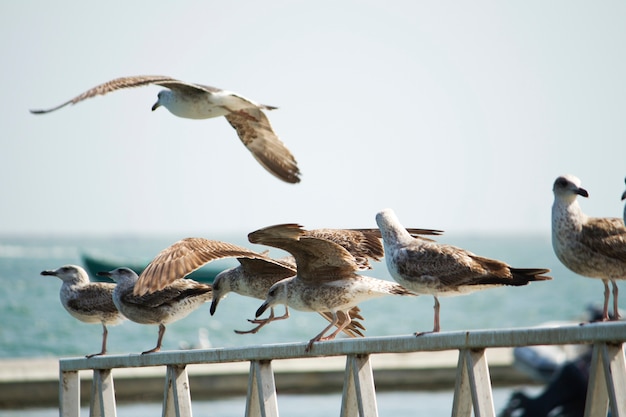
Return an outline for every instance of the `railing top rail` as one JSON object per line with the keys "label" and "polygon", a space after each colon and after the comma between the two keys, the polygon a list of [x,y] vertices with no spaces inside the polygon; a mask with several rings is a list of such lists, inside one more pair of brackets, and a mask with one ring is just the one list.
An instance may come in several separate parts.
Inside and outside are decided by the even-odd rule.
{"label": "railing top rail", "polygon": [[146,355],[139,354],[100,356],[89,358],[69,358],[60,360],[60,371],[74,371],[92,369],[102,369],[208,363],[215,363],[334,356],[358,354],[399,353],[426,351],[432,351],[544,345],[579,344],[602,342],[622,343],[626,341],[626,322],[608,322],[580,325],[573,325],[558,327],[548,327],[462,331],[428,334],[418,337],[411,335],[343,339],[315,344],[309,353],[304,352],[307,342],[250,346],[234,348],[217,348],[202,350],[176,351],[159,352]]}

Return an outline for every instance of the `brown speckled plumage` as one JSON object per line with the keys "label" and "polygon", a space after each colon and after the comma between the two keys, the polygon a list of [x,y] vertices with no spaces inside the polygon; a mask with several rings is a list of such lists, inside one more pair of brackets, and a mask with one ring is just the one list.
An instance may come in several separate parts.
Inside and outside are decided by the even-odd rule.
{"label": "brown speckled plumage", "polygon": [[[333,339],[351,320],[348,311],[362,301],[391,294],[404,295],[415,295],[397,284],[356,274],[362,268],[349,251],[335,242],[322,238],[308,236],[306,230],[296,224],[284,224],[267,227],[248,234],[250,242],[276,247],[287,251],[294,257],[297,265],[297,273],[296,277],[278,282],[271,287],[264,302],[257,311],[257,317],[267,309],[277,304],[283,304],[301,311],[330,312],[334,320],[309,342],[306,351],[310,350],[315,342]],[[336,330],[328,336],[324,336],[333,326],[337,326]]]}
{"label": "brown speckled plumage", "polygon": [[87,272],[82,267],[75,265],[66,265],[54,270],[41,271],[41,275],[48,276],[55,276],[63,281],[60,291],[60,300],[65,309],[75,318],[86,323],[101,323],[103,328],[102,347],[99,353],[87,355],[89,357],[106,354],[107,337],[108,333],[106,325],[114,325],[123,321],[123,317],[114,304],[112,296],[115,284],[90,282]]}
{"label": "brown speckled plumage", "polygon": [[155,352],[160,350],[163,336],[165,332],[165,324],[182,319],[206,302],[211,301],[212,297],[212,286],[200,283],[190,279],[180,279],[174,281],[161,290],[139,296],[133,294],[138,277],[136,273],[128,268],[121,267],[111,271],[98,272],[98,275],[109,277],[117,283],[113,294],[113,300],[119,311],[130,320],[142,324],[158,325],[159,329],[157,345],[153,349],[143,352],[143,354]]}
{"label": "brown speckled plumage", "polygon": [[555,254],[566,267],[576,273],[586,277],[602,279],[605,290],[604,295],[603,320],[609,320],[608,309],[610,294],[608,283],[612,283],[614,300],[614,319],[619,319],[618,302],[618,289],[616,281],[626,279],[626,227],[622,218],[600,218],[587,216],[581,209],[577,200],[577,196],[588,197],[588,192],[580,186],[580,180],[572,175],[565,175],[557,178],[553,184],[554,202],[552,208],[552,243]]}
{"label": "brown speckled plumage", "polygon": [[400,284],[416,293],[433,295],[435,299],[435,312],[433,332],[440,331],[438,296],[466,294],[475,291],[500,286],[521,286],[533,281],[550,280],[550,277],[543,275],[550,271],[546,269],[526,269],[512,268],[505,263],[497,260],[481,257],[461,248],[442,244],[412,236],[403,228],[395,214],[390,208],[377,213],[376,220],[382,234],[385,250],[386,263],[391,276]]}

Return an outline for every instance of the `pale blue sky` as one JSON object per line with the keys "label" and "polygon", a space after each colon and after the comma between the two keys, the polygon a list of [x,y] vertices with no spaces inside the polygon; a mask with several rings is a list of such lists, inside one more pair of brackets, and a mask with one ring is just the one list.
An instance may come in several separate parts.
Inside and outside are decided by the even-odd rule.
{"label": "pale blue sky", "polygon": [[[111,1],[98,3],[74,1],[0,2],[0,42],[3,82],[0,233],[174,233],[211,237],[211,233],[246,232],[274,223],[299,222],[307,227],[375,227],[374,214],[384,207],[394,208],[405,226],[441,228],[451,233],[550,232],[551,185],[558,174],[569,173],[579,176],[591,196],[581,204],[588,215],[621,217],[626,163],[626,3],[622,1],[462,1],[218,1]],[[198,121],[176,118],[163,109],[151,113],[159,87],[120,91],[42,116],[31,115],[27,109],[53,106],[95,85],[118,76],[160,74],[235,91],[254,100],[281,107],[268,115],[276,131],[298,160],[303,175],[300,185],[284,184],[265,172],[252,158],[224,118]]]}

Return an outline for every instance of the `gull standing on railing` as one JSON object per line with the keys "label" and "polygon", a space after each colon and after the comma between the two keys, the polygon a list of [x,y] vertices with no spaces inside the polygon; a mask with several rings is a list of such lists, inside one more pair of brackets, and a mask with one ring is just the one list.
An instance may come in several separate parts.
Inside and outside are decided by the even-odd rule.
{"label": "gull standing on railing", "polygon": [[[386,209],[376,214],[376,221],[381,231],[384,243],[386,264],[391,275],[397,282],[416,293],[433,295],[435,301],[434,310],[434,324],[432,332],[440,332],[439,310],[440,312],[439,296],[457,296],[485,289],[503,286],[522,286],[534,281],[550,280],[551,278],[542,274],[548,273],[550,269],[526,269],[512,268],[503,262],[478,256],[466,250],[449,245],[440,244],[433,241],[411,236],[403,227],[392,209]],[[428,332],[417,332],[417,336]]]}
{"label": "gull standing on railing", "polygon": [[161,290],[139,296],[133,294],[134,288],[138,278],[137,274],[129,268],[122,267],[111,271],[98,272],[98,276],[105,276],[114,280],[117,284],[113,292],[113,300],[119,311],[130,320],[142,324],[159,325],[157,345],[152,349],[141,353],[145,354],[160,351],[163,337],[166,329],[165,324],[177,321],[185,317],[204,303],[211,300],[212,290],[210,285],[199,283],[190,279],[180,279],[173,282]]}
{"label": "gull standing on railing", "polygon": [[[373,298],[389,295],[415,295],[401,286],[390,282],[357,274],[363,267],[357,262],[352,254],[343,247],[327,239],[308,236],[303,228],[296,224],[281,224],[260,229],[248,235],[249,241],[282,249],[290,253],[295,259],[297,267],[297,274],[295,278],[282,280],[275,284],[269,289],[266,299],[256,312],[258,318],[265,310],[277,304],[283,304],[300,311],[321,312],[330,312],[334,320],[309,342],[305,350],[309,352],[315,342],[334,339],[338,333],[352,322],[348,311],[361,302]],[[323,336],[335,325],[337,330],[327,336]]]}
{"label": "gull standing on railing", "polygon": [[60,299],[63,306],[73,317],[86,323],[101,323],[103,328],[102,345],[100,353],[86,355],[87,358],[106,354],[108,330],[106,326],[119,324],[125,319],[115,306],[112,296],[115,288],[114,283],[91,282],[87,273],[82,267],[75,265],[66,265],[54,270],[45,270],[40,273],[44,276],[55,276],[63,281],[60,291]]}
{"label": "gull standing on railing", "polygon": [[623,219],[606,217],[602,218],[587,216],[581,209],[577,200],[577,196],[588,197],[588,192],[581,185],[581,180],[571,174],[557,177],[553,185],[554,201],[552,208],[552,243],[555,254],[564,265],[577,274],[591,278],[602,279],[604,287],[603,321],[609,320],[608,308],[610,296],[609,281],[613,288],[613,300],[614,320],[619,319],[618,300],[618,287],[616,281],[626,279],[626,227]]}

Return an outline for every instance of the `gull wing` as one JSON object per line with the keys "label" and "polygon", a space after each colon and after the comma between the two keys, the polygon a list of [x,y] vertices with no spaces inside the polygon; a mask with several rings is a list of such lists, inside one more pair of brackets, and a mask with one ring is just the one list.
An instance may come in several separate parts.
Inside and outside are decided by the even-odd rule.
{"label": "gull wing", "polygon": [[278,178],[289,183],[296,183],[300,182],[300,172],[295,158],[274,132],[268,119],[262,110],[256,107],[252,107],[229,113],[225,117],[227,120],[236,131],[241,141],[252,154],[257,161],[269,172]]}

